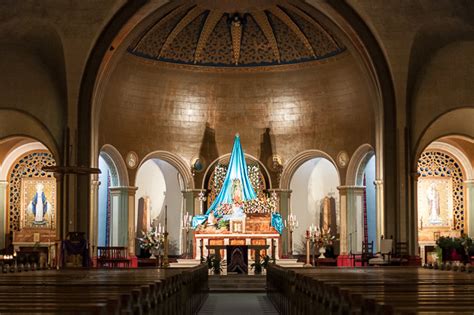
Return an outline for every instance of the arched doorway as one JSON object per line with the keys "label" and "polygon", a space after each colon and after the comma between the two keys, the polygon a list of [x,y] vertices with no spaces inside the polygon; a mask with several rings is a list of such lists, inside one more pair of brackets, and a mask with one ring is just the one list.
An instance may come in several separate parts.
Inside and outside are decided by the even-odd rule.
{"label": "arched doorway", "polygon": [[472,162],[473,158],[474,140],[468,137],[452,136],[447,136],[434,141],[427,146],[419,158],[417,171],[418,177],[416,190],[418,238],[421,259],[425,263],[434,263],[438,258],[435,248],[437,239],[441,237],[460,237],[463,233],[472,234],[471,220],[473,208],[471,204],[473,169]]}
{"label": "arched doorway", "polygon": [[[15,136],[0,140],[0,248],[6,247],[7,251],[19,250],[19,243],[24,247],[30,247],[37,246],[45,259],[52,258],[53,253],[48,250],[48,243],[54,242],[58,228],[58,215],[61,215],[58,203],[58,190],[56,179],[52,173],[44,171],[43,167],[50,167],[56,165],[55,158],[49,149],[42,143],[31,138],[20,136]],[[46,260],[42,261],[46,265]]]}
{"label": "arched doorway", "polygon": [[292,192],[290,204],[290,212],[295,215],[299,223],[299,227],[293,232],[293,254],[298,255],[304,254],[305,250],[305,232],[312,223],[320,228],[327,227],[331,228],[331,234],[337,237],[339,233],[339,193],[337,188],[340,185],[338,171],[332,162],[327,159],[321,157],[317,157],[306,161],[298,167],[291,178],[290,187]]}
{"label": "arched doorway", "polygon": [[122,203],[118,195],[118,191],[122,187],[127,187],[129,179],[125,164],[118,150],[111,145],[107,144],[102,147],[98,160],[98,165],[101,172],[98,177],[99,185],[97,194],[97,218],[96,222],[97,238],[97,246],[125,246],[128,242],[123,236],[123,232],[127,230],[128,222],[127,217],[128,207]]}
{"label": "arched doorway", "polygon": [[376,186],[375,185],[377,176],[375,152],[372,146],[368,144],[364,144],[355,151],[349,163],[346,175],[346,185],[350,187],[359,187],[363,189],[362,194],[363,198],[359,216],[362,218],[360,227],[356,229],[361,231],[357,234],[357,245],[362,242],[373,242],[374,246],[374,252],[377,251],[380,220],[379,205],[377,205],[376,190]]}
{"label": "arched doorway", "polygon": [[[182,228],[183,224],[182,220],[185,210],[183,193],[186,188],[183,177],[175,166],[169,162],[156,157],[152,157],[143,162],[138,169],[135,184],[137,188],[135,199],[136,216],[135,214],[136,237],[142,237],[144,232],[149,231],[152,227],[165,226],[165,209],[167,209],[167,230],[169,234],[169,255],[176,256],[183,254],[183,237]],[[137,242],[136,249],[136,253],[139,255],[143,254]]]}

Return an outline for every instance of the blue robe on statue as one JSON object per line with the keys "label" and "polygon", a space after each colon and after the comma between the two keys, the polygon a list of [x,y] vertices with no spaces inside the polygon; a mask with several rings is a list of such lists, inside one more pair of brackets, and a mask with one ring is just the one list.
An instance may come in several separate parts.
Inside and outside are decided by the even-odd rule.
{"label": "blue robe on statue", "polygon": [[[35,193],[31,203],[32,203],[32,211],[35,216],[36,216],[36,206],[39,198],[38,193]],[[43,205],[43,211],[42,216],[43,218],[47,211],[46,197],[44,192],[41,192],[41,197]]]}
{"label": "blue robe on statue", "polygon": [[218,215],[216,211],[219,205],[224,204],[234,204],[232,189],[234,179],[240,180],[242,192],[241,201],[251,200],[257,198],[257,196],[252,186],[248,176],[248,172],[243,150],[242,149],[238,133],[235,138],[232,152],[225,179],[221,189],[218,195],[205,214],[208,215],[212,210],[217,217]]}

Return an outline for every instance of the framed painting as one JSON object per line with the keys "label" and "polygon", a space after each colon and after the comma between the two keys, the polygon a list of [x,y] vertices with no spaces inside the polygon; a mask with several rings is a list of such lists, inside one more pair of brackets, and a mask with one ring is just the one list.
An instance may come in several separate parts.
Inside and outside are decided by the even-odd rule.
{"label": "framed painting", "polygon": [[452,178],[448,177],[423,177],[418,180],[418,213],[419,227],[423,228],[426,227],[453,227],[453,189]]}
{"label": "framed painting", "polygon": [[53,178],[22,178],[21,183],[21,205],[20,228],[55,229],[56,209],[56,180]]}

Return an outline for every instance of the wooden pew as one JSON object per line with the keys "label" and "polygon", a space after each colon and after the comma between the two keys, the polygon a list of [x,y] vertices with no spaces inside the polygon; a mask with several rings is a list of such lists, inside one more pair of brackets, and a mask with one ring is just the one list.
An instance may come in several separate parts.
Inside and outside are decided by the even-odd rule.
{"label": "wooden pew", "polygon": [[184,269],[92,269],[49,271],[40,271],[33,273],[8,274],[0,276],[0,314],[31,313],[82,314],[195,314],[207,296],[207,267],[202,265],[194,268]]}
{"label": "wooden pew", "polygon": [[335,314],[402,314],[429,313],[438,309],[442,313],[474,312],[474,302],[471,297],[474,292],[474,275],[451,272],[440,272],[419,268],[405,268],[395,267],[346,269],[340,268],[309,268],[289,269],[276,266],[269,266],[267,277],[268,295],[281,314],[310,314],[314,313]]}

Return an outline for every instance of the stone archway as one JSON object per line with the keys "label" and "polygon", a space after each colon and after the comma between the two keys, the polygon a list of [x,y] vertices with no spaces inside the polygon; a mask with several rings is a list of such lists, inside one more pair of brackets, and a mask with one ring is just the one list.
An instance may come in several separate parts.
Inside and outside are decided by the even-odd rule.
{"label": "stone archway", "polygon": [[173,153],[166,151],[153,151],[145,156],[142,160],[138,166],[138,168],[149,159],[159,159],[167,162],[176,168],[182,177],[184,181],[184,190],[191,190],[195,188],[194,179],[191,172],[191,166],[187,163],[179,156]]}
{"label": "stone archway", "polygon": [[281,177],[280,184],[280,188],[288,190],[290,189],[290,185],[291,179],[295,172],[298,168],[300,166],[305,162],[312,159],[317,158],[324,158],[330,161],[335,167],[338,171],[339,181],[340,183],[340,177],[339,170],[336,163],[332,157],[328,154],[322,151],[318,150],[308,150],[302,152],[298,154],[289,161],[284,167]]}

